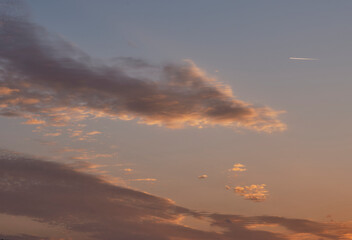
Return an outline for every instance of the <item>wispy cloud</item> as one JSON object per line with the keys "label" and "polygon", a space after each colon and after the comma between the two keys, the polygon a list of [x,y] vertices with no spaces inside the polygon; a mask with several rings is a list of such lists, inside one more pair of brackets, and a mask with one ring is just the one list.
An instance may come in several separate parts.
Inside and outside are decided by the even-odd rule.
{"label": "wispy cloud", "polygon": [[32,22],[25,16],[21,16],[21,7],[14,4],[5,4],[1,13],[2,23],[0,27],[0,52],[1,76],[0,86],[3,93],[0,97],[0,115],[4,116],[21,117],[41,120],[28,122],[58,126],[62,126],[73,121],[80,121],[87,118],[106,117],[127,120],[137,119],[139,123],[164,126],[171,128],[179,128],[187,126],[200,127],[217,125],[234,128],[240,127],[264,132],[283,131],[287,127],[277,118],[281,112],[264,106],[260,107],[240,100],[234,96],[230,87],[209,76],[192,62],[188,60],[182,64],[170,64],[157,67],[158,74],[152,76],[144,73],[143,78],[130,75],[131,69],[136,68],[140,71],[149,64],[142,62],[137,59],[128,58],[128,67],[122,64],[117,67],[102,62],[92,58],[68,42]]}
{"label": "wispy cloud", "polygon": [[154,182],[158,180],[154,178],[143,178],[141,179],[131,179],[127,181],[131,181],[144,182]]}
{"label": "wispy cloud", "polygon": [[88,135],[95,135],[100,134],[103,132],[97,131],[92,131],[85,134]]}
{"label": "wispy cloud", "polygon": [[295,57],[289,57],[290,60],[295,60],[310,61],[316,61],[320,59],[314,58],[309,58]]}
{"label": "wispy cloud", "polygon": [[45,121],[43,120],[32,118],[27,119],[24,123],[23,121],[23,124],[28,125],[40,125],[45,124]]}
{"label": "wispy cloud", "polygon": [[[12,216],[24,216],[39,222],[65,228],[76,234],[73,239],[80,240],[89,238],[103,240],[118,239],[135,240],[173,240],[177,239],[188,240],[244,240],[259,239],[263,240],[314,239],[325,240],[348,239],[352,231],[352,224],[334,222],[322,223],[304,219],[294,219],[272,216],[257,216],[249,217],[238,215],[209,213],[199,212],[176,205],[173,201],[146,193],[114,185],[100,177],[73,169],[73,166],[40,160],[30,157],[4,151],[0,151],[0,213]],[[18,229],[17,235],[0,235],[0,237],[18,240],[24,240],[55,239],[47,232],[41,236],[30,236],[23,229]],[[205,222],[209,226],[207,230],[203,230],[183,225],[182,220],[183,216],[189,216]],[[78,168],[98,169],[100,166],[81,164]],[[265,226],[271,225],[270,229],[261,230],[254,226]],[[212,227],[220,227],[223,231],[219,230]]]}
{"label": "wispy cloud", "polygon": [[57,133],[45,133],[44,136],[48,136],[53,137],[59,136],[62,134],[59,132],[55,132]]}

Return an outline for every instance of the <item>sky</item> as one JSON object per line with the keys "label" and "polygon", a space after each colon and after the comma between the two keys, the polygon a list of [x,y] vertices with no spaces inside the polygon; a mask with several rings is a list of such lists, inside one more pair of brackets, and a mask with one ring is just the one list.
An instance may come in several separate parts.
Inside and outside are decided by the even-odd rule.
{"label": "sky", "polygon": [[348,185],[351,181],[351,104],[352,48],[352,2],[347,0],[330,1],[324,0],[238,0],[234,1],[194,0],[190,1],[80,0],[49,1],[45,0],[0,0],[0,238],[11,240],[88,240],[92,239],[159,240],[237,239],[242,240],[307,240],[352,239],[352,192]]}

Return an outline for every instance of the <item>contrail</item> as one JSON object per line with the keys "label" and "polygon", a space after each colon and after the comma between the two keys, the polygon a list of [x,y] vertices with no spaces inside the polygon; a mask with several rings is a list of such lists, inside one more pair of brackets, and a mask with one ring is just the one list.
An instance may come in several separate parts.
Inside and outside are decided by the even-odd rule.
{"label": "contrail", "polygon": [[298,60],[311,61],[315,61],[320,59],[312,58],[303,58],[293,57],[289,57],[290,60]]}

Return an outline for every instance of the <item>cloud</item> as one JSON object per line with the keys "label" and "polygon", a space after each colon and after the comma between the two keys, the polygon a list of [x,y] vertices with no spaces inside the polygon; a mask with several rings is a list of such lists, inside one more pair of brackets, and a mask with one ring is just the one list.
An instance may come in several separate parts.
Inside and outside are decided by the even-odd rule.
{"label": "cloud", "polygon": [[76,160],[88,160],[100,158],[110,158],[114,157],[114,154],[105,154],[99,153],[101,154],[84,152],[81,154],[76,156],[72,156],[71,159]]}
{"label": "cloud", "polygon": [[312,58],[305,58],[293,57],[289,57],[290,60],[296,60],[311,61],[315,61],[320,59]]}
{"label": "cloud", "polygon": [[88,135],[95,135],[100,134],[103,132],[97,131],[92,131],[85,134]]}
{"label": "cloud", "polygon": [[235,193],[236,193],[242,196],[247,200],[251,200],[257,202],[261,202],[266,200],[268,193],[269,192],[265,189],[266,185],[267,184],[262,184],[254,185],[255,184],[248,186],[238,186],[234,188]]}
{"label": "cloud", "polygon": [[247,169],[246,170],[245,165],[238,163],[236,164],[234,164],[232,169],[228,169],[231,171],[239,172],[246,171]]}
{"label": "cloud", "polygon": [[59,132],[55,132],[57,133],[45,133],[44,136],[48,136],[53,137],[59,136],[62,134]]}
{"label": "cloud", "polygon": [[38,237],[25,234],[21,235],[5,235],[0,233],[0,239],[3,240],[53,240],[55,239],[48,238]]}
{"label": "cloud", "polygon": [[[146,193],[123,187],[113,185],[102,178],[78,170],[69,165],[46,161],[6,151],[0,151],[0,213],[12,216],[23,216],[38,222],[64,228],[75,234],[74,239],[79,240],[91,239],[106,240],[116,239],[133,240],[215,240],[249,240],[253,239],[270,240],[281,240],[294,239],[298,236],[312,236],[308,239],[343,239],[349,237],[352,230],[352,224],[332,222],[324,223],[316,222],[304,219],[294,219],[272,216],[256,216],[252,217],[200,212],[176,205],[173,201]],[[11,236],[0,235],[4,238],[23,240],[32,239],[53,239],[48,232],[42,236],[35,236],[18,228],[18,234]],[[181,224],[183,217],[194,218],[201,222],[208,223],[208,230],[203,230]],[[273,231],[252,228],[259,225],[273,226]],[[97,168],[100,167],[82,164],[78,168]],[[282,227],[287,230],[279,232]],[[65,237],[69,236],[66,230]],[[12,223],[16,225],[16,220]]]}
{"label": "cloud", "polygon": [[128,181],[135,181],[150,182],[154,182],[158,180],[154,178],[144,178],[142,179],[131,179]]}
{"label": "cloud", "polygon": [[[150,65],[137,59],[127,58],[123,59],[124,64],[112,65],[92,58],[67,41],[56,35],[50,33],[42,27],[31,22],[25,14],[21,15],[22,6],[3,2],[1,14],[2,24],[0,28],[0,88],[5,89],[17,89],[13,91],[2,90],[7,93],[0,96],[0,115],[10,117],[39,118],[48,125],[61,126],[73,121],[80,121],[88,118],[105,117],[127,120],[137,119],[139,123],[164,126],[171,128],[179,128],[188,126],[199,127],[219,125],[234,128],[240,127],[264,132],[283,131],[287,127],[277,118],[281,111],[277,111],[265,106],[260,107],[237,99],[233,94],[231,88],[210,77],[189,59],[182,64],[169,64],[157,67],[158,74],[147,74],[148,70],[142,77],[136,77],[129,73],[136,70],[140,71]],[[33,101],[28,105],[29,99],[37,99]]]}
{"label": "cloud", "polygon": [[208,178],[208,175],[204,174],[197,177],[200,179],[203,179]]}
{"label": "cloud", "polygon": [[23,123],[23,124],[28,125],[40,125],[45,124],[45,121],[38,119],[33,119],[31,118],[29,119],[24,122]]}
{"label": "cloud", "polygon": [[0,87],[0,95],[9,95],[13,93],[13,92],[17,92],[20,90],[16,89],[11,89],[7,87]]}

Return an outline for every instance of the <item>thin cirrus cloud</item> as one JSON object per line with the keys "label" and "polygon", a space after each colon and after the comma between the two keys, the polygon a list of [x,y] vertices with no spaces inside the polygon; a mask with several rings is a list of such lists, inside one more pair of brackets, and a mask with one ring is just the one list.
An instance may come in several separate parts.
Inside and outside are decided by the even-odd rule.
{"label": "thin cirrus cloud", "polygon": [[135,68],[139,70],[150,67],[148,63],[143,64],[140,60],[129,58],[119,60],[128,64],[110,65],[92,58],[68,42],[30,21],[27,16],[21,16],[21,4],[10,4],[2,3],[0,34],[0,62],[1,68],[0,79],[0,115],[10,117],[20,117],[28,119],[26,124],[36,124],[62,126],[70,122],[97,117],[106,117],[127,120],[137,119],[139,123],[164,126],[171,128],[179,128],[187,126],[200,127],[217,125],[234,128],[240,127],[265,132],[282,131],[286,129],[286,125],[277,118],[283,111],[276,111],[268,107],[260,107],[237,99],[233,94],[231,88],[208,76],[190,60],[182,64],[172,64],[156,67],[159,72],[156,77],[145,74],[141,77],[132,76],[129,72]]}
{"label": "thin cirrus cloud", "polygon": [[[80,171],[69,165],[41,160],[8,151],[0,150],[0,214],[17,217],[26,217],[40,223],[58,227],[65,228],[65,236],[70,233],[75,234],[74,239],[79,240],[93,239],[106,240],[114,239],[135,240],[215,240],[249,240],[253,239],[270,240],[317,239],[321,240],[344,239],[348,237],[352,230],[351,224],[344,222],[331,222],[325,223],[302,219],[293,219],[274,216],[255,216],[249,217],[238,215],[210,213],[200,212],[176,205],[173,201],[146,193],[127,188],[114,185],[100,177]],[[56,239],[47,231],[43,232],[41,236],[18,229],[16,234],[9,235],[4,234],[5,229],[0,226],[0,237],[7,239],[23,240]],[[183,217],[190,217],[209,224],[208,231],[199,229],[195,226],[187,226],[182,224]],[[272,226],[262,231],[259,226]]]}

